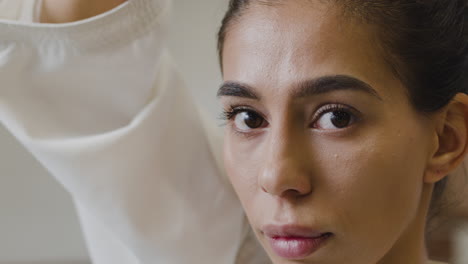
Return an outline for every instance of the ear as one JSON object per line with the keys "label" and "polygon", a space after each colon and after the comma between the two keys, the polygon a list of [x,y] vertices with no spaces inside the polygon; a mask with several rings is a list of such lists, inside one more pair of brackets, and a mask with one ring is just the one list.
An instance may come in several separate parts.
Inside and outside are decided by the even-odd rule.
{"label": "ear", "polygon": [[468,95],[459,93],[453,99],[436,118],[436,123],[435,148],[430,158],[428,166],[423,180],[427,183],[434,183],[442,179],[456,169],[463,161],[468,148]]}

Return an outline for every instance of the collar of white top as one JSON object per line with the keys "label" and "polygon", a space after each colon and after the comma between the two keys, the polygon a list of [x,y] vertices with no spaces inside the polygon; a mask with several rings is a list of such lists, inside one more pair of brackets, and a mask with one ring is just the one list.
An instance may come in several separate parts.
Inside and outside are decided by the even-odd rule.
{"label": "collar of white top", "polygon": [[126,42],[143,36],[150,30],[152,31],[159,30],[158,34],[165,34],[164,26],[167,24],[170,5],[170,0],[129,0],[113,9],[97,16],[79,21],[68,23],[57,24],[37,23],[25,21],[0,20],[0,41],[18,41],[35,44],[40,40],[52,39],[72,43],[75,50],[93,49],[111,44],[115,46],[117,44]]}

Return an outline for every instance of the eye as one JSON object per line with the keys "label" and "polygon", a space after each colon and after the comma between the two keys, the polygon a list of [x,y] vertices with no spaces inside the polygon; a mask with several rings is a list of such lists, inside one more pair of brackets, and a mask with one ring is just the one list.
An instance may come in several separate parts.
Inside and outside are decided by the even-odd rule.
{"label": "eye", "polygon": [[234,124],[238,130],[243,131],[247,131],[251,129],[254,129],[259,128],[263,125],[264,121],[264,120],[261,116],[254,112],[250,111],[244,111],[237,113],[234,119]]}
{"label": "eye", "polygon": [[234,108],[229,111],[224,112],[223,119],[227,120],[232,121],[234,126],[238,131],[243,132],[247,132],[254,129],[260,128],[265,126],[266,122],[262,116],[256,112],[252,110],[247,108],[242,107]]}
{"label": "eye", "polygon": [[319,110],[318,115],[317,113],[318,118],[313,119],[316,120],[313,125],[313,128],[319,129],[330,130],[343,129],[353,124],[357,119],[356,115],[352,113],[352,111],[343,106],[335,105],[331,105],[333,106],[328,106],[323,109]]}

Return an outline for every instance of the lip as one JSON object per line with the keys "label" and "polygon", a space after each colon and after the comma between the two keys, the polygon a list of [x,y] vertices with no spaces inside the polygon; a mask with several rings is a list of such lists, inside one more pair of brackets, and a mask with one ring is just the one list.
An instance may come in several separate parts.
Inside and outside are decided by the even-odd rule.
{"label": "lip", "polygon": [[263,228],[262,232],[268,239],[269,244],[276,255],[285,259],[298,260],[303,259],[311,255],[322,247],[333,235],[331,232],[323,232],[304,227],[293,225],[268,225]]}

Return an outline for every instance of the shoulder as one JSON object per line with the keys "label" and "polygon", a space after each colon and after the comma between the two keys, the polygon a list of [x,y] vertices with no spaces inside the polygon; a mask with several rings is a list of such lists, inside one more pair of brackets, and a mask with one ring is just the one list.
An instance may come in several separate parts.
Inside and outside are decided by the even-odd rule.
{"label": "shoulder", "polygon": [[40,5],[41,0],[0,0],[0,19],[13,20],[18,20],[30,22],[34,21]]}

